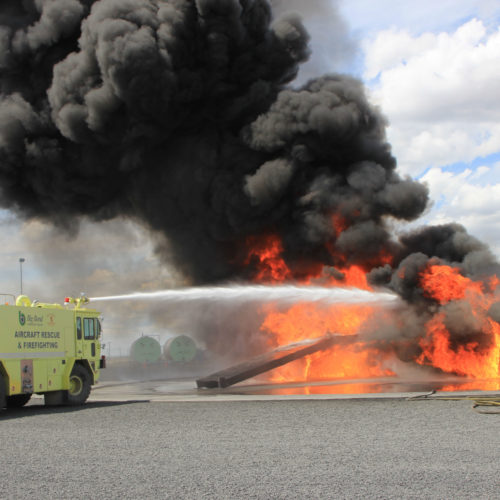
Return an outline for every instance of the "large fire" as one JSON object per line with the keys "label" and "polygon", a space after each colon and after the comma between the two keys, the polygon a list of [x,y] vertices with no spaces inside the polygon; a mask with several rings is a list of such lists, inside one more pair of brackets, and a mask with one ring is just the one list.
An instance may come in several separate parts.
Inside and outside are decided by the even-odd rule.
{"label": "large fire", "polygon": [[[500,388],[499,383],[490,381],[499,377],[500,344],[500,324],[488,316],[488,310],[495,301],[494,292],[499,282],[496,276],[480,281],[475,281],[462,275],[459,269],[446,265],[429,265],[418,275],[418,286],[422,291],[423,300],[428,300],[427,317],[419,337],[410,339],[380,339],[376,342],[362,336],[367,326],[376,331],[376,322],[382,313],[392,314],[375,306],[361,305],[326,306],[308,303],[300,303],[284,309],[272,304],[266,305],[263,309],[265,317],[260,330],[268,335],[269,347],[275,347],[322,336],[330,332],[345,335],[360,334],[355,342],[345,345],[337,345],[326,351],[316,353],[272,371],[269,375],[271,381],[275,382],[336,380],[340,379],[350,380],[393,376],[397,375],[393,369],[399,348],[411,345],[413,356],[403,362],[435,368],[436,373],[464,376],[468,379],[475,379],[474,388],[484,389]],[[255,281],[278,284],[295,278],[282,256],[283,249],[279,237],[274,235],[252,240],[249,259],[257,259]],[[323,277],[323,285],[335,287],[353,287],[370,290],[366,272],[362,267],[354,265],[339,269],[341,278],[332,276]],[[451,340],[447,322],[447,308],[467,307],[473,318],[473,331],[464,333],[461,343]],[[315,267],[309,275],[299,277],[302,285],[318,279],[322,271]],[[344,227],[342,220],[336,216],[333,220],[336,231],[341,232]],[[381,256],[378,262],[387,264],[392,258]],[[360,393],[368,389],[368,385],[358,384]]]}
{"label": "large fire", "polygon": [[[494,300],[490,290],[486,290],[484,283],[474,281],[460,275],[457,269],[447,266],[435,266],[430,267],[422,276],[421,282],[426,293],[441,304],[446,304],[452,301],[465,300],[471,307],[471,313],[477,320],[477,326],[489,339],[488,345],[484,349],[474,340],[468,341],[454,349],[450,346],[450,336],[444,321],[444,315],[440,313],[435,315],[427,324],[426,334],[421,340],[422,353],[416,361],[422,364],[428,364],[449,373],[454,373],[480,379],[494,378],[499,376],[500,337],[500,324],[488,317],[487,312]],[[496,286],[498,280],[495,276],[489,280],[489,284]]]}

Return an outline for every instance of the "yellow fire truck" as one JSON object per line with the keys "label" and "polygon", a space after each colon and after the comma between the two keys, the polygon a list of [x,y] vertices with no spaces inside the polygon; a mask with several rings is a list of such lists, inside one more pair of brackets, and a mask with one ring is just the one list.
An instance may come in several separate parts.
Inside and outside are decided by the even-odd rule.
{"label": "yellow fire truck", "polygon": [[[100,335],[101,336],[100,312],[83,307],[90,301],[84,296],[77,299],[66,298],[64,305],[33,302],[25,295],[21,295],[16,298],[12,295],[13,305],[6,301],[0,307],[0,410],[6,407],[20,407],[27,403],[33,393],[44,394],[45,405],[79,405],[84,403],[90,394],[91,386],[99,380],[100,368],[105,368],[105,357],[101,355]],[[4,298],[8,294],[1,294]]]}

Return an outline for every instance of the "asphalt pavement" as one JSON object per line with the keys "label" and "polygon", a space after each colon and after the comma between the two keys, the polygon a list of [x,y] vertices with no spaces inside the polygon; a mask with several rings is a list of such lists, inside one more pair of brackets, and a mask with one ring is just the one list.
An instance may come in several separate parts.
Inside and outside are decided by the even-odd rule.
{"label": "asphalt pavement", "polygon": [[104,392],[95,391],[93,400],[78,408],[51,408],[42,406],[36,397],[27,408],[8,410],[0,416],[0,443],[2,455],[0,498],[72,499],[77,498],[266,499],[321,498],[475,498],[500,498],[500,414],[478,414],[467,400],[410,400],[402,396],[360,398],[264,397],[253,399],[249,396],[186,398],[175,397],[149,398],[143,386],[121,386],[121,396],[106,399]]}

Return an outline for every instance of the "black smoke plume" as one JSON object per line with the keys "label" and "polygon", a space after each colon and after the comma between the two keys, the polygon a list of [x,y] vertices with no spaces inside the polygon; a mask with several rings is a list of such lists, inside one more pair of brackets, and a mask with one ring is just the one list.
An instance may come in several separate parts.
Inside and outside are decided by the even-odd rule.
{"label": "black smoke plume", "polygon": [[[195,282],[207,282],[245,275],[241,243],[248,235],[278,234],[283,240],[287,262],[321,261],[329,265],[339,264],[324,247],[331,243],[352,263],[360,262],[392,246],[385,221],[388,217],[413,221],[427,205],[427,188],[412,180],[399,177],[385,135],[386,120],[366,99],[361,82],[346,76],[333,75],[314,80],[295,90],[288,86],[309,54],[308,36],[299,18],[291,14],[274,21],[267,0],[178,0],[24,1],[10,0],[0,6],[0,180],[2,205],[26,217],[38,217],[75,231],[80,215],[99,220],[127,216],[166,236],[165,255]],[[332,213],[343,215],[349,227],[336,239],[331,220]]]}

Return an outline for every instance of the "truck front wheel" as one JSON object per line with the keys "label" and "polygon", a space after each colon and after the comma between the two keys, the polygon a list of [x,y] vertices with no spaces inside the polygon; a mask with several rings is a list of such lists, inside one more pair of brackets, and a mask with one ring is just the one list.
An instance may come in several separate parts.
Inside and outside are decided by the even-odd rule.
{"label": "truck front wheel", "polygon": [[69,405],[80,405],[85,403],[90,393],[91,388],[90,375],[86,369],[80,365],[76,364],[73,369],[69,379],[69,390],[67,391],[66,402]]}
{"label": "truck front wheel", "polygon": [[7,396],[7,401],[6,406],[9,408],[19,408],[25,405],[30,399],[32,395],[31,393],[26,393],[28,394],[21,394],[9,396]]}

